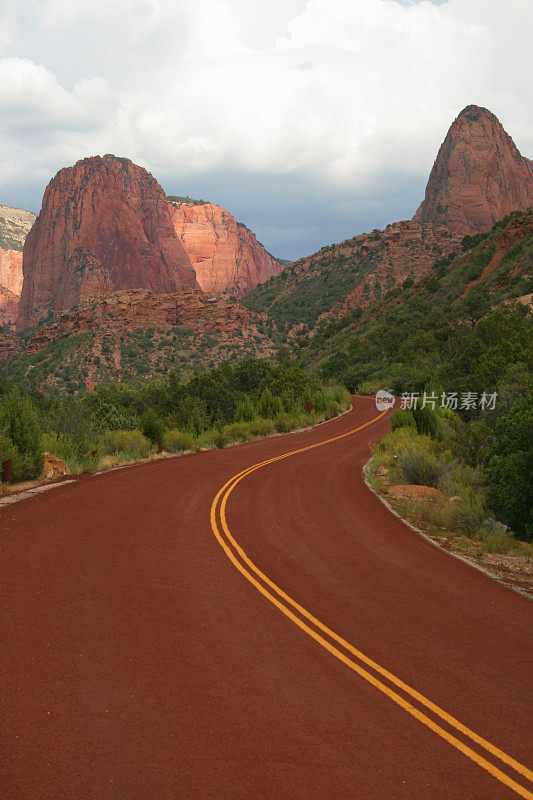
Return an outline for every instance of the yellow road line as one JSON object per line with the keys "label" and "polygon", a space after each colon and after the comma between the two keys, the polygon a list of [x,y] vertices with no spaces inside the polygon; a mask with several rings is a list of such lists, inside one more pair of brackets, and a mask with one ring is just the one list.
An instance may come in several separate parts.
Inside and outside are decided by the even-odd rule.
{"label": "yellow road line", "polygon": [[[216,538],[230,560],[249,582],[292,621],[337,658],[386,695],[394,702],[523,798],[533,799],[533,794],[432,720],[409,702],[339,650],[292,612],[279,598],[281,598],[314,625],[353,655],[464,735],[531,781],[533,777],[532,771],[468,728],[438,706],[348,643],[317,619],[269,579],[248,557],[232,536],[228,527],[225,512],[228,498],[239,482],[253,472],[267,465],[352,435],[382,418],[388,412],[383,412],[373,419],[350,431],[260,462],[241,471],[228,480],[214,498],[211,508],[211,525]],[[217,507],[220,515],[221,526],[227,539],[253,573],[277,593],[279,597],[273,596],[239,561],[221,533],[217,521]]]}

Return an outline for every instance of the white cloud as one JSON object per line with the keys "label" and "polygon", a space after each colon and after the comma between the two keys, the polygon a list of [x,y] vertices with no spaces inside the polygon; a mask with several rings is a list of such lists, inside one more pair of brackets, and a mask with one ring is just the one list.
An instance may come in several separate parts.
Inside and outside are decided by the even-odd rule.
{"label": "white cloud", "polygon": [[[464,105],[473,102],[493,109],[525,154],[533,155],[533,112],[529,32],[533,22],[533,4],[527,0],[448,0],[437,5],[428,1],[403,3],[392,0],[218,0],[80,0],[4,0],[6,24],[0,42],[0,166],[0,200],[7,203],[42,192],[43,184],[58,168],[88,154],[110,152],[126,155],[151,169],[169,191],[210,195],[268,233],[270,250],[293,239],[291,256],[368,226],[369,213],[376,213],[375,225],[412,213],[439,145],[452,119]],[[305,239],[305,215],[284,228],[277,211],[287,198],[310,211]],[[254,194],[254,187],[268,186],[267,195]],[[284,217],[296,211],[284,206]]]}
{"label": "white cloud", "polygon": [[103,113],[108,106],[110,98],[107,82],[102,76],[82,80],[75,84],[70,93],[59,85],[54,74],[43,66],[25,58],[10,57],[0,60],[0,111],[5,129],[29,134],[33,137],[41,138],[44,129],[63,130],[77,130],[96,129],[100,127]]}

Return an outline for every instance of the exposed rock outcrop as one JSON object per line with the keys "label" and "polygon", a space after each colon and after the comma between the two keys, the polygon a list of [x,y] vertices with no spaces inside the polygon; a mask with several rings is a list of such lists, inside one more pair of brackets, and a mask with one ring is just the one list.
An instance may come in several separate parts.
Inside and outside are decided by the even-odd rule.
{"label": "exposed rock outcrop", "polygon": [[170,294],[157,294],[145,289],[113,291],[101,297],[92,299],[59,314],[57,318],[40,327],[28,341],[26,350],[30,354],[41,351],[53,341],[104,327],[120,331],[135,330],[139,328],[163,330],[174,328],[200,333],[219,331],[227,338],[238,333],[255,322],[261,320],[260,316],[249,311],[240,304],[220,295],[210,295],[196,289]]}
{"label": "exposed rock outcrop", "polygon": [[3,325],[12,326],[16,321],[18,315],[19,297],[15,294],[4,287],[0,285],[0,326]]}
{"label": "exposed rock outcrop", "polygon": [[444,225],[453,231],[471,234],[487,230],[498,220],[515,210],[524,210],[533,204],[533,162],[521,155],[510,136],[505,131],[496,116],[486,109],[471,104],[462,110],[451,126],[439,151],[428,181],[424,200],[413,218],[418,222]]}
{"label": "exposed rock outcrop", "polygon": [[48,314],[54,314],[91,297],[101,296],[114,289],[133,289],[142,288],[158,293],[174,292],[197,286],[196,277],[189,258],[175,232],[167,199],[162,189],[153,176],[127,159],[107,155],[84,159],[72,167],[63,169],[52,179],[45,192],[41,211],[25,242],[23,265],[24,279],[17,323],[18,330],[32,325]]}
{"label": "exposed rock outcrop", "polygon": [[42,476],[45,480],[54,479],[70,475],[70,469],[66,463],[50,452],[44,452],[45,461]]}
{"label": "exposed rock outcrop", "polygon": [[35,215],[27,211],[0,205],[0,325],[9,325],[15,322],[18,311],[18,304],[22,286],[23,273],[22,268],[22,251],[26,237],[35,220]]}
{"label": "exposed rock outcrop", "polygon": [[280,272],[284,267],[268,254],[250,230],[240,223],[224,208],[210,203],[193,204],[172,202],[171,206],[175,230],[182,242],[192,262],[200,288],[206,291],[225,291],[236,296],[241,296],[246,292]]}
{"label": "exposed rock outcrop", "polygon": [[[39,390],[46,386],[78,390],[83,386],[91,390],[100,382],[116,379],[163,376],[172,368],[186,374],[211,368],[225,361],[248,356],[260,357],[273,356],[277,346],[265,329],[266,315],[249,311],[239,302],[225,295],[205,293],[196,288],[170,294],[157,294],[144,289],[115,291],[76,306],[39,325],[35,330],[14,333],[6,329],[0,329],[0,363],[21,357],[22,361],[15,369],[23,368],[29,386]],[[58,343],[70,339],[68,349]]]}

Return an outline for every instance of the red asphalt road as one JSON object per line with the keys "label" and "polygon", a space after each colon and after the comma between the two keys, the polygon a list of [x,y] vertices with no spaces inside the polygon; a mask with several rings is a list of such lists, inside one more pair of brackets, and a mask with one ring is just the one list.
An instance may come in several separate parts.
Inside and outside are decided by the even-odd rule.
{"label": "red asphalt road", "polygon": [[[251,464],[347,431],[376,416],[373,400],[356,398],[352,412],[313,430],[218,451],[200,453],[91,476],[0,510],[1,653],[0,658],[0,799],[5,800],[324,800],[336,798],[355,800],[504,800],[518,795],[406,712],[293,624],[240,574],[216,540],[209,521],[213,496],[229,478]],[[360,472],[371,445],[390,428],[387,417],[350,436],[264,467],[242,480],[228,499],[227,518],[232,535],[264,573],[337,634],[518,761],[531,767],[531,611],[531,602],[428,543],[396,519],[365,486]],[[490,755],[489,760],[531,791],[527,780]],[[484,750],[457,733],[458,738],[486,757]]]}

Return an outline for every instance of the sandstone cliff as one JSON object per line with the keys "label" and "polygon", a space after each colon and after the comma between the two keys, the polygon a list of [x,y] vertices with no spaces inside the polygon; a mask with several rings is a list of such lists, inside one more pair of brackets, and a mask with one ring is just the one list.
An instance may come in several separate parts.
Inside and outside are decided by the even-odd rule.
{"label": "sandstone cliff", "polygon": [[0,205],[0,325],[11,324],[15,322],[18,311],[18,304],[22,286],[22,251],[26,237],[36,218],[32,212]]}
{"label": "sandstone cliff", "polygon": [[265,251],[251,231],[243,225],[237,222],[229,212],[219,206],[210,203],[194,204],[173,202],[171,206],[175,230],[183,244],[192,262],[201,289],[205,291],[225,291],[236,296],[240,296],[281,271],[283,267]]}
{"label": "sandstone cliff", "polygon": [[0,248],[0,325],[12,325],[17,319],[20,294],[22,286],[22,251],[6,250]]}
{"label": "sandstone cliff", "polygon": [[425,194],[425,199],[415,214],[414,221],[444,225],[453,231],[470,234],[487,230],[498,220],[514,210],[524,210],[533,204],[533,162],[521,156],[512,139],[505,131],[495,115],[486,109],[471,104],[461,112],[452,124],[440,149],[430,175]]}
{"label": "sandstone cliff", "polygon": [[108,155],[84,159],[72,167],[63,169],[52,179],[45,192],[41,211],[25,242],[23,264],[24,279],[17,323],[19,330],[34,324],[41,318],[116,289],[144,288],[157,293],[174,292],[197,286],[194,270],[181,242],[175,233],[166,196],[153,176],[127,159]]}

